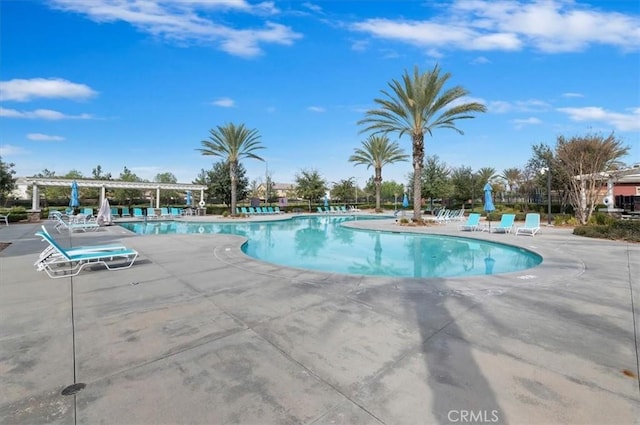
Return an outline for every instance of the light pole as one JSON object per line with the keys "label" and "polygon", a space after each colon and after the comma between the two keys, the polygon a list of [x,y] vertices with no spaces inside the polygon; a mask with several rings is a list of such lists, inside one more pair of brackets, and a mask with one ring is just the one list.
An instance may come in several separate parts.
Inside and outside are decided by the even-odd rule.
{"label": "light pole", "polygon": [[547,184],[548,206],[548,226],[552,225],[551,224],[551,167],[551,162],[552,161],[548,160],[547,167]]}
{"label": "light pole", "polygon": [[547,210],[548,208],[547,215],[547,225],[551,227],[551,176],[550,161],[547,162],[547,167],[541,169],[541,173],[546,173],[547,177]]}

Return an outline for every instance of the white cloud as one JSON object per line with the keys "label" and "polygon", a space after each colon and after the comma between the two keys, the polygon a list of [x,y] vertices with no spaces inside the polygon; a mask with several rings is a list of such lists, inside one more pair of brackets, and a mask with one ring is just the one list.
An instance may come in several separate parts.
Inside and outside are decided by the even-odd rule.
{"label": "white cloud", "polygon": [[235,102],[233,99],[225,97],[226,98],[220,98],[215,101],[214,100],[211,104],[215,106],[224,107],[228,108],[235,107]]}
{"label": "white cloud", "polygon": [[31,134],[27,134],[27,138],[31,140],[38,141],[60,141],[65,140],[65,138],[60,136],[41,134],[43,133],[29,133]]}
{"label": "white cloud", "polygon": [[28,153],[28,152],[21,147],[7,144],[3,144],[5,145],[0,145],[0,156],[7,156],[20,155]]}
{"label": "white cloud", "polygon": [[301,4],[303,5],[302,6],[308,9],[313,12],[318,13],[322,13],[323,11],[321,7],[315,4],[309,2],[305,2]]}
{"label": "white cloud", "polygon": [[525,2],[477,0],[455,0],[445,9],[443,13],[430,19],[418,20],[369,19],[352,24],[352,30],[366,33],[374,37],[402,42],[423,47],[456,49],[476,51],[498,50],[503,51],[520,50],[528,46],[541,52],[550,53],[581,51],[593,45],[613,46],[625,51],[637,51],[640,47],[640,17],[596,10],[572,1],[541,0]]}
{"label": "white cloud", "polygon": [[95,96],[97,93],[89,87],[83,84],[73,83],[63,79],[55,79],[36,78],[32,79],[14,79],[7,81],[0,81],[0,101],[28,101],[37,98],[54,98],[83,99]]}
{"label": "white cloud", "polygon": [[245,57],[252,57],[262,53],[261,45],[266,44],[290,45],[303,36],[284,25],[266,21],[262,28],[253,29],[235,28],[227,24],[231,19],[216,20],[211,16],[216,13],[242,13],[256,15],[273,15],[279,13],[273,2],[264,2],[253,4],[243,0],[208,1],[204,0],[151,0],[141,1],[107,0],[53,0],[51,4],[56,8],[85,15],[90,19],[97,22],[125,22],[144,32],[170,40],[185,42],[210,43],[229,54]]}
{"label": "white cloud", "polygon": [[584,107],[580,108],[558,108],[558,111],[562,112],[568,115],[571,120],[579,122],[591,121],[608,124],[617,130],[624,131],[640,131],[640,107],[629,109],[629,113],[623,113],[608,111],[599,107]]}
{"label": "white cloud", "polygon": [[326,112],[326,109],[322,107],[316,106],[311,106],[307,108],[310,111],[320,113]]}
{"label": "white cloud", "polygon": [[357,40],[353,42],[352,41],[351,49],[355,51],[365,51],[369,45],[369,41],[365,40]]}
{"label": "white cloud", "polygon": [[491,61],[487,58],[483,56],[479,56],[471,61],[472,64],[484,64],[491,63]]}
{"label": "white cloud", "polygon": [[489,112],[496,113],[521,112],[541,112],[548,111],[551,107],[549,103],[538,99],[530,99],[526,100],[519,100],[511,102],[499,100],[495,101],[490,101],[488,104],[488,108]]}
{"label": "white cloud", "polygon": [[522,119],[515,119],[511,121],[511,122],[515,124],[515,128],[517,129],[521,129],[522,128],[526,125],[538,125],[543,123],[540,119],[533,117],[528,117],[530,118]]}
{"label": "white cloud", "polygon": [[493,101],[489,102],[487,107],[489,112],[494,113],[506,113],[512,111],[514,108],[512,104],[510,102],[506,101],[502,101],[498,100],[499,101]]}
{"label": "white cloud", "polygon": [[581,98],[585,96],[583,94],[577,93],[568,92],[562,94],[562,97],[569,98]]}
{"label": "white cloud", "polygon": [[71,115],[66,115],[57,111],[46,109],[39,109],[32,111],[21,111],[0,107],[0,117],[10,118],[33,119],[55,120],[72,119],[93,119],[93,116],[89,114]]}

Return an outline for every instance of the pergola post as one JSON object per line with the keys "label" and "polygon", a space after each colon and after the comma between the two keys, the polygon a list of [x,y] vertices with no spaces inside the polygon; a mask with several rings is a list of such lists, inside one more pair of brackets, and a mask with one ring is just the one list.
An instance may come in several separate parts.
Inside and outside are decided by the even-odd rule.
{"label": "pergola post", "polygon": [[32,210],[37,211],[41,210],[40,209],[40,200],[38,184],[34,183],[32,189]]}
{"label": "pergola post", "polygon": [[156,190],[156,208],[160,208],[160,187],[157,187]]}

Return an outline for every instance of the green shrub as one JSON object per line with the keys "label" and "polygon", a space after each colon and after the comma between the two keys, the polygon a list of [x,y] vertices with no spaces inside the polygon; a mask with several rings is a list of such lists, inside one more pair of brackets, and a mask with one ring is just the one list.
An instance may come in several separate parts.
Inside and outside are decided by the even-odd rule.
{"label": "green shrub", "polygon": [[575,228],[573,233],[576,235],[595,238],[618,240],[622,240],[632,242],[640,242],[640,221],[624,220],[614,220],[608,224],[598,224],[579,226]]}
{"label": "green shrub", "polygon": [[613,217],[608,214],[600,212],[597,212],[591,216],[589,222],[589,224],[603,225],[610,225],[616,222],[617,220]]}
{"label": "green shrub", "polygon": [[558,214],[554,216],[554,225],[559,226],[567,225],[572,226],[574,226],[578,224],[577,220],[573,215],[567,214]]}
{"label": "green shrub", "polygon": [[26,220],[28,218],[26,208],[21,206],[15,206],[9,209],[0,209],[0,215],[8,215],[8,222],[18,222],[22,220]]}

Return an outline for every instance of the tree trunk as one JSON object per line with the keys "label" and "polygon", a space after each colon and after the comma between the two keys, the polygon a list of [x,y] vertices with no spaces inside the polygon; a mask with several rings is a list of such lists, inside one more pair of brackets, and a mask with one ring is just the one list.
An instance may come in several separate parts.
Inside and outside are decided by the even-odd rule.
{"label": "tree trunk", "polygon": [[236,200],[237,184],[237,165],[238,167],[237,161],[230,161],[230,168],[231,190],[231,209],[230,213],[234,215],[237,202]]}
{"label": "tree trunk", "polygon": [[421,221],[421,211],[422,173],[424,158],[424,135],[421,131],[419,134],[413,134],[413,165],[414,169],[413,190],[413,221]]}
{"label": "tree trunk", "polygon": [[381,187],[382,181],[381,172],[381,168],[377,167],[375,169],[375,176],[374,180],[376,192],[376,211],[380,211],[381,207]]}

